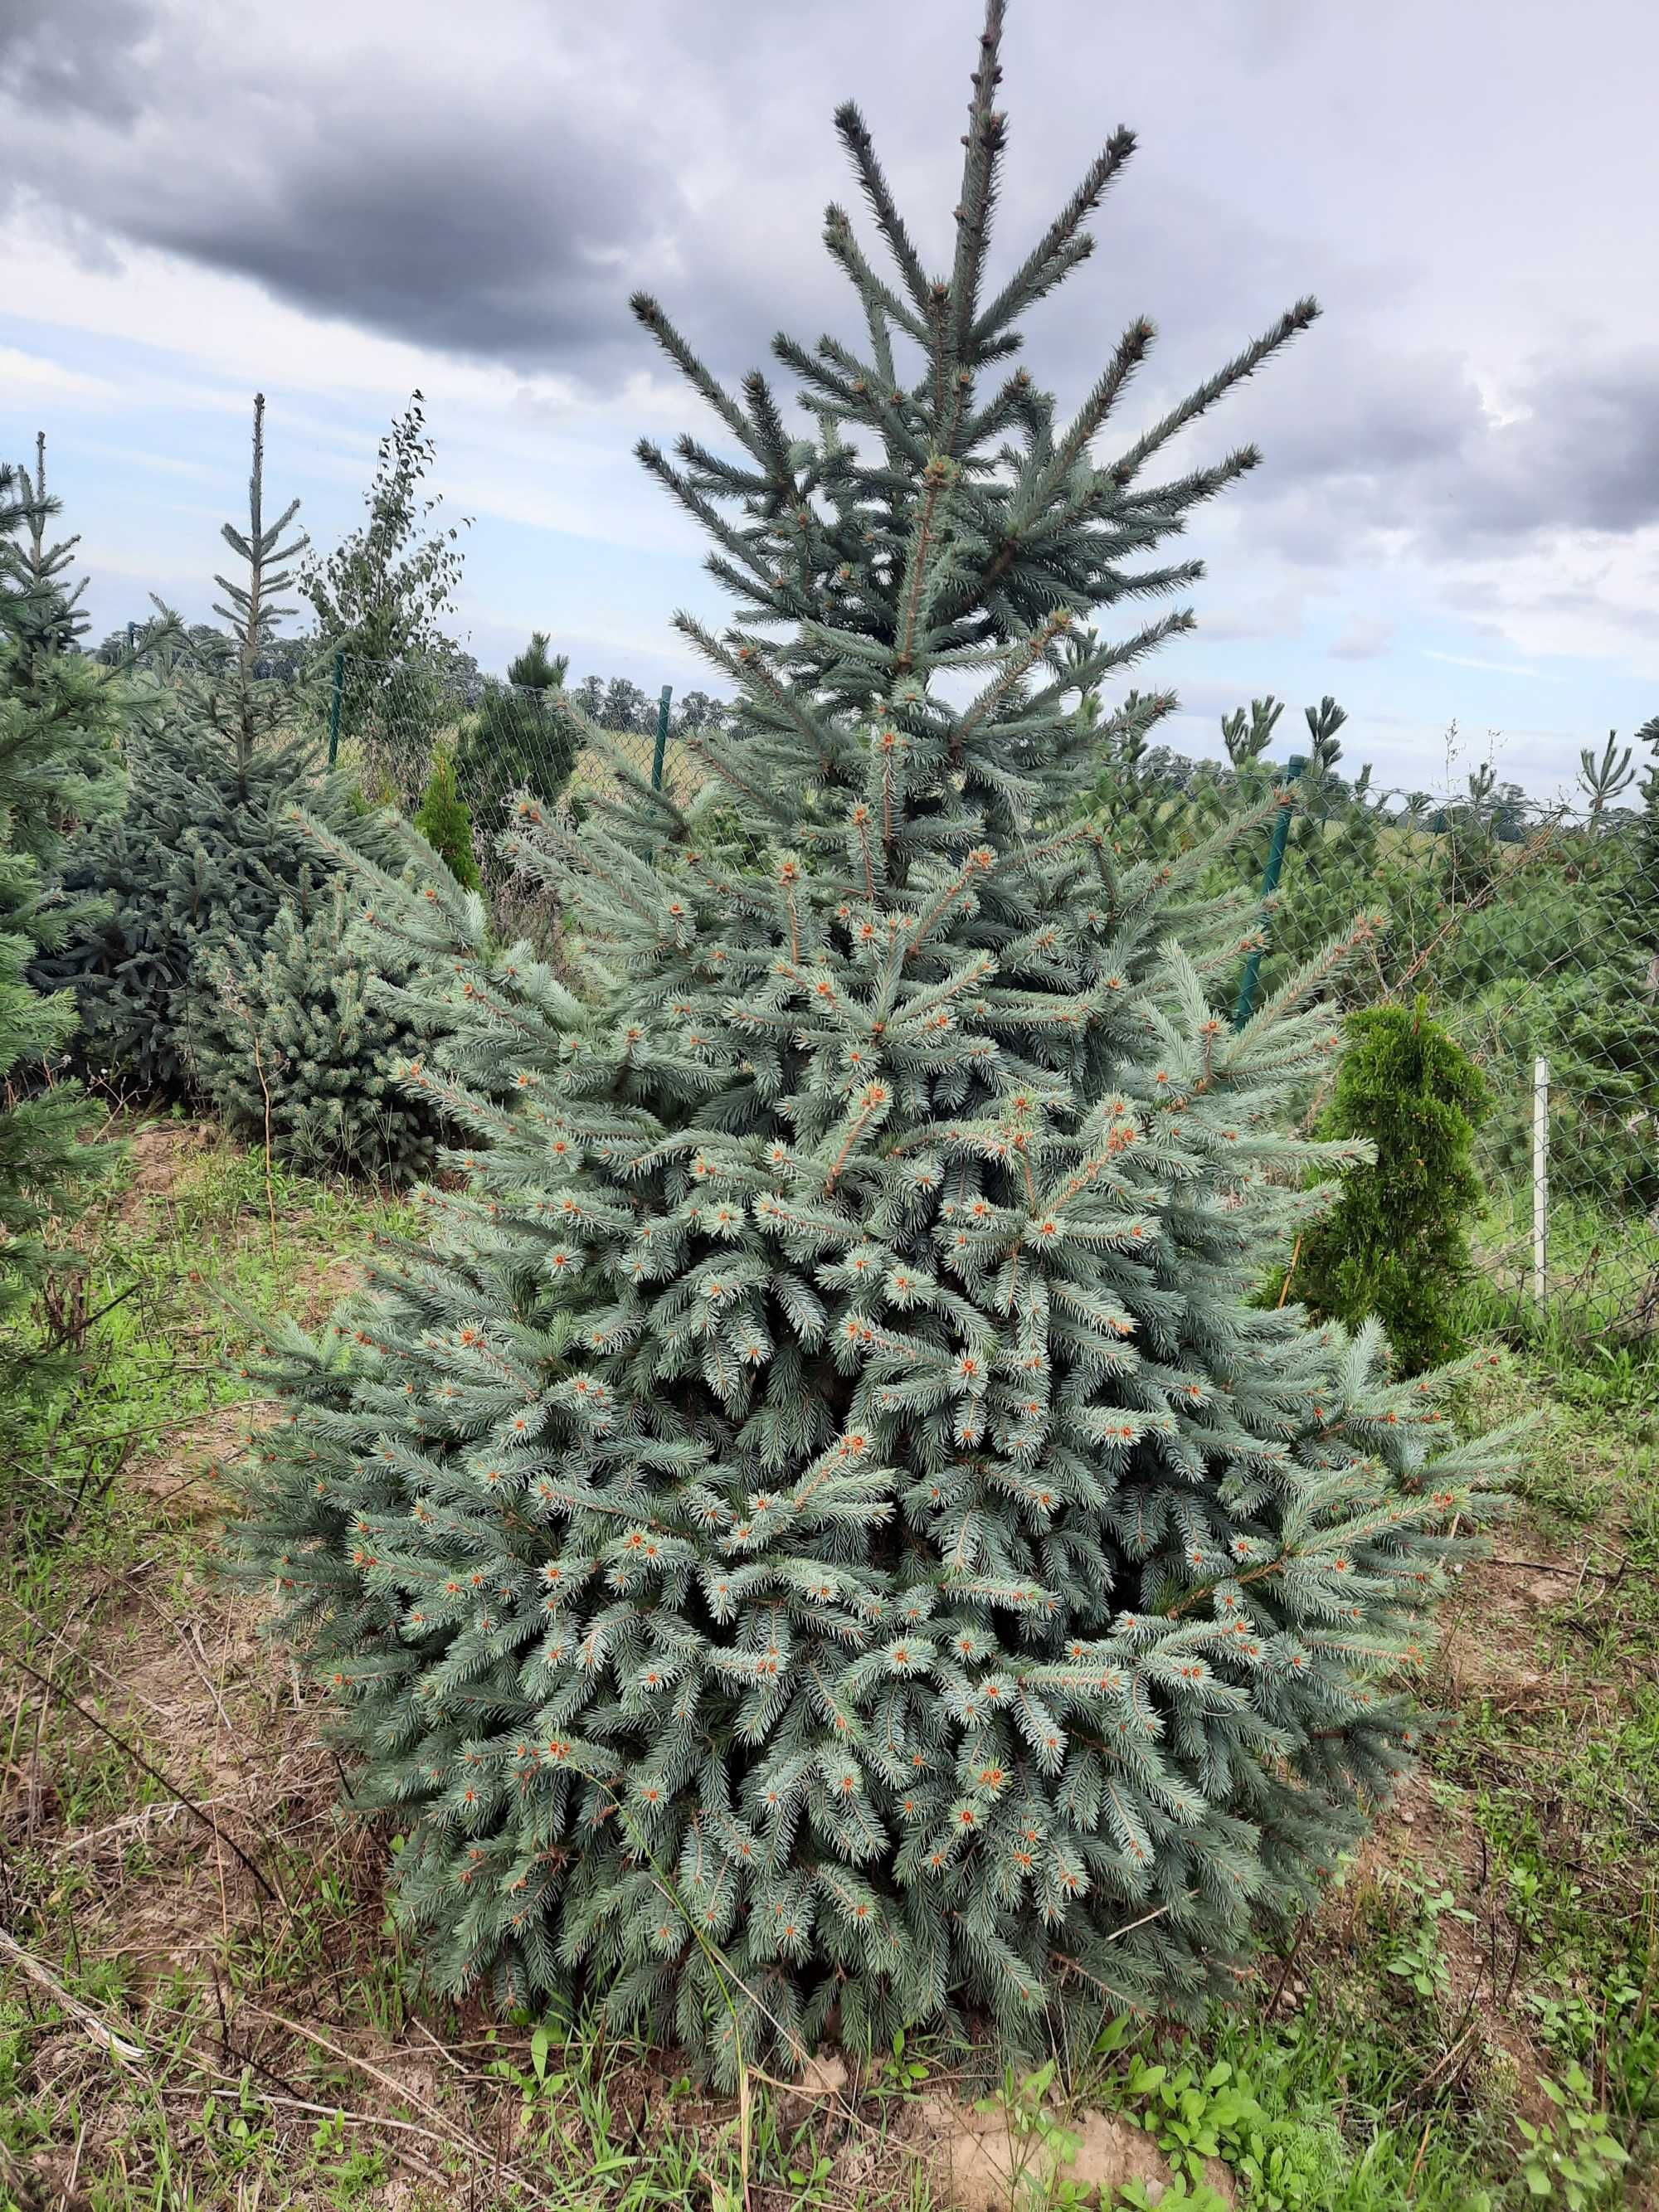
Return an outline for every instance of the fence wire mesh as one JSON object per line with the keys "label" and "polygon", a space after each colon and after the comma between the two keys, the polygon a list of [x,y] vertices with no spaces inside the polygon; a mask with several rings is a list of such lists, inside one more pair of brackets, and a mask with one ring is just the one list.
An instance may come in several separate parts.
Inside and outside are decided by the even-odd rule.
{"label": "fence wire mesh", "polygon": [[[437,756],[447,753],[455,764],[458,786],[485,836],[492,836],[505,799],[522,787],[545,801],[592,799],[616,779],[612,765],[580,744],[574,719],[562,713],[554,689],[477,676],[469,665],[416,660],[381,662],[341,653],[324,662],[324,682],[316,690],[339,763],[406,807],[416,805]],[[702,692],[653,696],[626,680],[587,678],[568,693],[586,723],[601,732],[608,747],[631,772],[680,796],[689,796],[686,735],[724,717],[724,707]]]}
{"label": "fence wire mesh", "polygon": [[[1540,804],[1481,770],[1455,796],[1380,792],[1330,772],[1306,776],[1299,786],[1279,889],[1271,906],[1260,994],[1366,910],[1382,924],[1335,987],[1344,1007],[1421,998],[1481,1068],[1491,1098],[1476,1143],[1486,1204],[1474,1238],[1481,1295],[1504,1315],[1559,1324],[1585,1341],[1659,1329],[1659,838],[1642,815],[1605,802]],[[1214,770],[1167,757],[1152,767],[1108,769],[1096,799],[1123,853],[1178,850],[1202,837],[1227,811],[1265,791],[1272,769]],[[1242,884],[1259,880],[1268,839],[1264,833],[1217,872]]]}
{"label": "fence wire mesh", "polygon": [[1382,902],[1391,918],[1376,982],[1391,996],[1419,989],[1486,1076],[1492,1106],[1477,1134],[1477,1155],[1488,1200],[1477,1247],[1484,1273],[1504,1300],[1571,1319],[1583,1334],[1649,1333],[1659,1323],[1659,1007],[1656,1004],[1659,908],[1638,827],[1614,817],[1529,808],[1518,810],[1504,837],[1472,808],[1393,860],[1383,877]]}
{"label": "fence wire mesh", "polygon": [[[1336,988],[1345,1007],[1421,996],[1482,1069],[1492,1100],[1476,1143],[1487,1204],[1475,1236],[1481,1295],[1509,1318],[1545,1319],[1581,1340],[1659,1329],[1659,842],[1638,813],[1587,786],[1587,804],[1540,805],[1482,769],[1455,796],[1382,791],[1339,775],[1317,756],[1299,784],[1255,1003],[1292,967],[1370,910],[1383,923]],[[415,810],[437,756],[451,757],[489,895],[503,927],[558,927],[494,855],[507,801],[521,787],[580,817],[617,784],[617,763],[690,806],[706,780],[688,738],[728,711],[697,693],[672,708],[659,737],[659,702],[626,683],[572,687],[586,720],[603,732],[609,759],[586,745],[550,690],[468,677],[441,666],[332,657],[313,695],[340,763],[371,795]],[[1109,746],[1092,805],[1126,859],[1181,850],[1203,839],[1230,811],[1265,794],[1281,771],[1261,757],[1230,767],[1189,761],[1164,749],[1115,759]],[[1271,827],[1218,866],[1211,889],[1259,886]],[[767,854],[747,845],[728,858],[737,866],[764,866]]]}

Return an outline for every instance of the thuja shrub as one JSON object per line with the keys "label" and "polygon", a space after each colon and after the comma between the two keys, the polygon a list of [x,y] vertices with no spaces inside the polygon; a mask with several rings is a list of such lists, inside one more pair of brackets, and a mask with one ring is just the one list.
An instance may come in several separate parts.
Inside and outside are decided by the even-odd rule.
{"label": "thuja shrub", "polygon": [[370,895],[379,926],[447,975],[457,1034],[406,1079],[490,1148],[458,1159],[466,1187],[426,1193],[427,1248],[375,1260],[368,1297],[319,1341],[289,1329],[266,1368],[291,1417],[258,1440],[239,1557],[332,1688],[359,1803],[395,1809],[397,1913],[434,1986],[537,2008],[592,1998],[613,2021],[673,2034],[718,2078],[835,2029],[854,2044],[977,2012],[1010,2047],[1097,2026],[1103,2005],[1179,2006],[1226,1987],[1255,1919],[1300,1908],[1410,1756],[1419,1724],[1396,1680],[1419,1656],[1445,1562],[1487,1510],[1502,1449],[1455,1441],[1434,1385],[1391,1382],[1379,1338],[1258,1304],[1262,1271],[1322,1202],[1301,1177],[1353,1152],[1287,1135],[1291,1100],[1336,1042],[1318,994],[1344,944],[1291,975],[1237,1034],[1228,1019],[1254,902],[1200,894],[1229,837],[1257,835],[1276,798],[1182,856],[1138,862],[1079,811],[1099,744],[1076,704],[1188,618],[1167,612],[1109,642],[1084,617],[1179,582],[1153,549],[1253,457],[1153,480],[1163,446],[1310,319],[1304,302],[1176,410],[1097,460],[1093,448],[1152,333],[1137,321],[1072,420],[1009,358],[1019,315],[1083,258],[1086,222],[1131,146],[1114,137],[1035,251],[993,292],[983,260],[1004,134],[994,3],[974,76],[953,269],[935,283],[921,266],[855,108],[838,125],[895,267],[878,276],[838,209],[826,237],[864,312],[860,340],[776,349],[810,402],[792,426],[758,372],[728,392],[652,301],[637,313],[714,410],[720,444],[643,458],[708,528],[738,613],[723,635],[679,626],[740,693],[732,724],[684,740],[769,865],[745,872],[705,851],[672,796],[618,782],[580,829],[526,794],[503,853],[573,912],[572,992],[523,951],[483,961],[458,949],[453,884]]}
{"label": "thuja shrub", "polygon": [[414,828],[425,838],[465,890],[479,889],[482,880],[475,850],[473,818],[470,809],[459,793],[453,756],[441,749],[434,753],[432,772],[420,808],[414,818]]}
{"label": "thuja shrub", "polygon": [[1474,1131],[1489,1109],[1488,1087],[1469,1054],[1432,1018],[1421,995],[1412,1006],[1391,1005],[1358,1011],[1347,1017],[1348,1047],[1319,1131],[1330,1139],[1365,1139],[1374,1156],[1345,1170],[1340,1198],[1326,1218],[1305,1231],[1285,1286],[1314,1311],[1357,1327],[1374,1315],[1383,1323],[1401,1371],[1413,1373],[1452,1358],[1462,1349],[1456,1305],[1470,1269],[1470,1224],[1484,1197],[1474,1160]]}

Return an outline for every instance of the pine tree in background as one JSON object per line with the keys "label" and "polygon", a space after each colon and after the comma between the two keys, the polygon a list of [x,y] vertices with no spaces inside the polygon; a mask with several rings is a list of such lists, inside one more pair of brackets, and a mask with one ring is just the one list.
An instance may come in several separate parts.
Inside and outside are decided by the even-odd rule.
{"label": "pine tree in background", "polygon": [[433,771],[413,826],[428,842],[464,890],[479,889],[482,879],[475,849],[471,811],[458,793],[454,760],[451,753],[440,750],[434,756]]}
{"label": "pine tree in background", "polygon": [[672,702],[672,727],[676,736],[723,723],[730,717],[730,705],[724,700],[695,689],[683,694]]}
{"label": "pine tree in background", "polygon": [[[1533,1073],[1537,1057],[1550,1063],[1549,1174],[1551,1200],[1577,1200],[1629,1215],[1650,1215],[1659,1204],[1659,775],[1638,782],[1638,750],[1659,738],[1656,722],[1621,747],[1612,732],[1603,749],[1581,751],[1579,819],[1553,822],[1527,866],[1522,892],[1484,899],[1459,915],[1456,946],[1459,979],[1475,1005],[1468,1018],[1495,1093],[1492,1121],[1482,1135],[1481,1155],[1505,1185],[1529,1185],[1533,1146]],[[1650,1290],[1636,1299],[1630,1316],[1638,1330],[1650,1322],[1656,1300]],[[1647,810],[1633,820],[1619,800],[1644,797]],[[1437,913],[1429,927],[1445,927]]]}
{"label": "pine tree in background", "polygon": [[560,704],[568,672],[568,656],[550,656],[548,635],[536,631],[527,649],[509,665],[505,685],[489,682],[477,714],[464,726],[456,747],[456,775],[477,821],[486,833],[492,857],[514,793],[526,790],[545,806],[557,800],[568,781],[580,744],[578,726]]}
{"label": "pine tree in background", "polygon": [[1365,1139],[1376,1155],[1344,1173],[1341,1198],[1327,1218],[1304,1231],[1287,1287],[1315,1312],[1358,1327],[1373,1315],[1382,1322],[1401,1372],[1410,1375],[1455,1358],[1464,1348],[1455,1304],[1470,1273],[1469,1224],[1483,1197],[1474,1163],[1474,1131],[1490,1107],[1486,1083],[1468,1054],[1430,1014],[1420,995],[1413,1007],[1393,1005],[1360,1010],[1348,1017],[1349,1045],[1318,1133],[1333,1140]]}
{"label": "pine tree in background", "polygon": [[534,631],[528,647],[508,665],[506,679],[509,685],[522,690],[532,690],[544,695],[563,690],[568,670],[568,655],[550,653],[550,634]]}
{"label": "pine tree in background", "polygon": [[1174,694],[1142,695],[1133,690],[1109,717],[1098,691],[1085,695],[1079,713],[1099,760],[1098,775],[1084,803],[1085,809],[1108,827],[1115,851],[1139,858],[1183,852],[1213,830],[1224,811],[1214,802],[1213,781],[1201,764],[1181,757],[1166,746],[1151,744],[1149,734],[1176,705]]}
{"label": "pine tree in background", "polygon": [[1221,718],[1223,742],[1231,769],[1245,787],[1258,796],[1266,781],[1271,781],[1271,765],[1265,758],[1284,710],[1284,702],[1271,695],[1252,700],[1248,717],[1243,707]]}
{"label": "pine tree in background", "polygon": [[53,1064],[77,1027],[71,994],[41,995],[30,984],[29,966],[87,919],[85,910],[54,894],[50,880],[66,837],[119,803],[123,694],[112,679],[72,649],[82,620],[76,611],[82,587],[66,580],[75,539],[52,543],[47,533],[58,504],[46,493],[44,439],[37,441],[34,470],[0,468],[0,1449],[32,1397],[62,1370],[13,1334],[53,1262],[41,1233],[77,1189],[111,1166],[114,1152],[84,1141],[88,1107],[78,1085],[64,1080]]}
{"label": "pine tree in background", "polygon": [[1005,125],[995,105],[1002,0],[990,0],[970,108],[951,271],[928,277],[853,106],[837,122],[896,271],[878,275],[838,209],[825,234],[865,313],[860,343],[777,341],[816,434],[788,427],[763,375],[728,393],[652,301],[638,314],[715,411],[731,459],[690,438],[645,463],[706,527],[738,614],[720,637],[684,616],[678,626],[741,694],[734,724],[683,741],[773,863],[741,874],[705,859],[677,804],[626,769],[578,836],[530,799],[507,851],[574,906],[588,961],[579,1000],[520,951],[486,968],[451,950],[455,890],[368,894],[386,945],[449,966],[456,1039],[408,1079],[489,1143],[464,1193],[429,1192],[430,1250],[375,1266],[371,1299],[318,1344],[289,1329],[270,1362],[294,1419],[259,1440],[241,1555],[335,1687],[363,1803],[398,1808],[398,1911],[439,1986],[532,2007],[590,1991],[611,2021],[673,2032],[717,2076],[824,2032],[881,2045],[912,2021],[985,2012],[1010,2046],[1225,1987],[1254,1917],[1299,1907],[1408,1757],[1418,1725],[1394,1678],[1418,1656],[1451,1537],[1485,1512],[1498,1447],[1456,1444],[1431,1387],[1390,1384],[1378,1339],[1256,1304],[1261,1273],[1322,1201],[1293,1187],[1302,1168],[1355,1152],[1284,1135],[1285,1102],[1336,1042],[1316,996],[1345,947],[1310,962],[1235,1034],[1228,1018],[1252,902],[1200,896],[1204,873],[1276,800],[1179,860],[1138,862],[1077,810],[1097,768],[1076,700],[1191,622],[1178,611],[1108,643],[1085,617],[1191,579],[1157,550],[1196,506],[1254,464],[1250,450],[1155,483],[1153,458],[1312,319],[1308,301],[1109,459],[1093,449],[1152,337],[1137,320],[1071,421],[1011,359],[1019,319],[1090,252],[1086,224],[1132,148],[1116,133],[1039,243],[993,295],[983,276]]}
{"label": "pine tree in background", "polygon": [[607,688],[604,679],[595,674],[588,674],[574,689],[574,700],[588,722],[597,724],[603,723],[603,710]]}
{"label": "pine tree in background", "polygon": [[[1389,872],[1377,866],[1377,826],[1363,792],[1357,799],[1337,771],[1342,749],[1336,734],[1347,723],[1346,712],[1327,694],[1318,704],[1303,708],[1307,735],[1301,770],[1292,788],[1295,804],[1284,873],[1266,927],[1270,946],[1261,969],[1261,986],[1269,990],[1322,947],[1368,901],[1386,906]],[[1252,724],[1237,790],[1255,797],[1272,778],[1264,748],[1283,708],[1273,698],[1252,702]],[[1267,847],[1258,846],[1249,852],[1247,874],[1251,884],[1261,881]],[[1348,993],[1362,992],[1376,980],[1358,966],[1345,981]],[[1231,720],[1237,730],[1244,720],[1240,711]],[[1264,720],[1267,734],[1255,740]]]}

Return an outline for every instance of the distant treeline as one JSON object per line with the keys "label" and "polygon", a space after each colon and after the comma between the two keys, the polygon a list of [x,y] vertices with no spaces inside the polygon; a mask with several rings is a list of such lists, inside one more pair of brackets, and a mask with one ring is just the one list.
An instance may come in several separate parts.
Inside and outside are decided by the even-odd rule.
{"label": "distant treeline", "polygon": [[[570,687],[570,696],[589,720],[611,732],[655,733],[659,697],[626,678],[589,674]],[[260,655],[254,674],[295,686],[307,681],[327,681],[330,652],[313,637],[275,637]],[[473,654],[450,646],[432,671],[461,708],[470,711],[481,705],[488,683],[502,684],[506,679],[487,676]],[[732,714],[732,703],[695,689],[672,698],[670,726],[675,733],[725,723]],[[134,655],[142,662],[158,629],[153,618],[108,632],[92,654],[103,665],[120,665]],[[171,636],[172,649],[196,647],[219,653],[233,642],[227,633],[211,624],[181,625]]]}

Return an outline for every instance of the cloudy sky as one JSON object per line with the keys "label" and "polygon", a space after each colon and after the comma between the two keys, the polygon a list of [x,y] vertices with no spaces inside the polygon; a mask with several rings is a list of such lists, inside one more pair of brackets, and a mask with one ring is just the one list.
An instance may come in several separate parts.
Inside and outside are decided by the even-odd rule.
{"label": "cloudy sky", "polygon": [[[145,611],[149,590],[205,615],[218,526],[241,497],[251,392],[269,394],[269,479],[326,549],[356,518],[379,433],[414,386],[425,392],[448,506],[471,517],[463,621],[480,660],[498,668],[537,625],[587,669],[683,686],[702,680],[667,628],[677,605],[719,612],[696,535],[638,471],[632,442],[705,425],[626,313],[629,290],[649,287],[723,372],[763,359],[772,331],[856,330],[850,295],[817,242],[825,201],[853,202],[830,116],[848,94],[861,102],[927,260],[945,263],[980,0],[846,0],[813,10],[778,0],[617,0],[608,10],[514,0],[287,0],[280,13],[222,0],[0,0],[0,444],[20,456],[44,427],[56,486],[82,538],[99,630]],[[1333,691],[1351,713],[1347,751],[1390,783],[1437,785],[1454,718],[1468,767],[1495,743],[1501,769],[1542,791],[1572,772],[1579,746],[1659,711],[1659,139],[1650,124],[1659,15],[1643,0],[1396,0],[1366,9],[1317,0],[1011,0],[1004,91],[1012,141],[999,228],[1003,264],[1025,248],[1112,126],[1130,124],[1140,147],[1098,222],[1096,258],[1030,319],[1025,359],[1040,380],[1075,397],[1135,313],[1161,332],[1126,434],[1310,289],[1325,317],[1195,436],[1182,463],[1254,437],[1266,464],[1192,533],[1210,571],[1193,596],[1200,627],[1158,666],[1185,703],[1177,742],[1212,750],[1218,714],[1264,689],[1300,703]]]}

